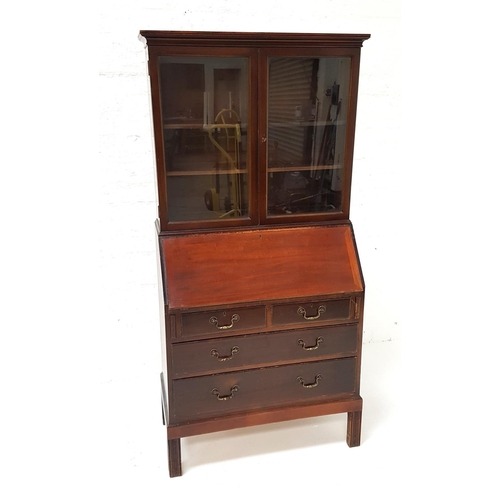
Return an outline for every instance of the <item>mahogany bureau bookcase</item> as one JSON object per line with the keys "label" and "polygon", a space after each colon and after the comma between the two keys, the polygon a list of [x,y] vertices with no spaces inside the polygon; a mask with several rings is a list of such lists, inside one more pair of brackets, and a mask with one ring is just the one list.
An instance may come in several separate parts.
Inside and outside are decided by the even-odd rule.
{"label": "mahogany bureau bookcase", "polygon": [[140,31],[140,37],[147,49],[155,148],[158,207],[158,254],[162,328],[161,404],[167,429],[170,476],[181,476],[180,438],[253,425],[338,413],[347,413],[347,445],[360,445],[361,414],[360,379],[364,285],[349,213],[357,96],[361,45],[370,35]]}

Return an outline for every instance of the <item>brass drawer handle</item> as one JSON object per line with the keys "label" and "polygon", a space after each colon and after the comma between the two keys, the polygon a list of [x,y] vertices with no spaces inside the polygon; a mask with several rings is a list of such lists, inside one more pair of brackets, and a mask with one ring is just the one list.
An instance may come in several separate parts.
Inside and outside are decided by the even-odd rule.
{"label": "brass drawer handle", "polygon": [[315,381],[314,383],[306,384],[303,378],[299,376],[297,379],[297,381],[301,383],[304,388],[313,388],[317,386],[318,386],[320,380],[322,380],[322,376],[323,375],[319,374],[315,376]]}
{"label": "brass drawer handle", "polygon": [[306,315],[306,311],[303,307],[299,307],[297,311],[297,314],[302,315],[305,320],[314,320],[318,319],[321,315],[322,313],[326,312],[326,306],[322,305],[318,306],[318,311],[316,316],[308,316]]}
{"label": "brass drawer handle", "polygon": [[219,390],[216,388],[212,389],[212,394],[216,396],[219,401],[223,401],[231,399],[236,391],[240,390],[238,385],[234,385],[230,390],[230,394],[226,396],[221,396]]}
{"label": "brass drawer handle", "polygon": [[233,324],[237,322],[240,320],[240,316],[237,314],[233,314],[231,317],[231,322],[229,325],[225,325],[219,326],[218,321],[218,319],[214,316],[210,317],[209,322],[214,325],[214,326],[220,330],[226,330],[231,328],[235,325]]}
{"label": "brass drawer handle", "polygon": [[212,356],[217,358],[219,362],[220,361],[226,361],[232,359],[234,355],[239,353],[239,348],[238,346],[234,346],[231,350],[231,354],[227,356],[220,356],[218,351],[216,349],[212,349],[211,354]]}
{"label": "brass drawer handle", "polygon": [[296,342],[301,346],[303,350],[309,351],[318,349],[321,342],[322,343],[324,340],[325,339],[321,336],[319,336],[316,340],[316,344],[312,346],[308,347],[305,346],[305,342],[301,339],[300,339]]}

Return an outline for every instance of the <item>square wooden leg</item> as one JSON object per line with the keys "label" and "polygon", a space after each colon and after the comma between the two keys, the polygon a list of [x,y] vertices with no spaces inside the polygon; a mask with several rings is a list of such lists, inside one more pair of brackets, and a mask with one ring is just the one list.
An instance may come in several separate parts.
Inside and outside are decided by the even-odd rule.
{"label": "square wooden leg", "polygon": [[355,412],[348,412],[347,423],[347,436],[346,441],[349,447],[355,447],[360,445],[362,415],[362,411]]}
{"label": "square wooden leg", "polygon": [[180,438],[168,440],[169,469],[170,477],[176,477],[182,475],[181,461],[181,457]]}

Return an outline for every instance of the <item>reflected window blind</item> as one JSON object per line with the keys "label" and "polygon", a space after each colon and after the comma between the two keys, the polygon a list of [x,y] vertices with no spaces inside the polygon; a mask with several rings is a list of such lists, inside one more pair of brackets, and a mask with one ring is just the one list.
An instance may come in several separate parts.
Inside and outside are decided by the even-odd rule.
{"label": "reflected window blind", "polygon": [[269,67],[268,120],[269,127],[268,132],[270,166],[275,167],[303,164],[304,148],[307,128],[299,124],[300,120],[309,116],[311,103],[311,94],[313,67],[313,59],[307,58],[271,58]]}

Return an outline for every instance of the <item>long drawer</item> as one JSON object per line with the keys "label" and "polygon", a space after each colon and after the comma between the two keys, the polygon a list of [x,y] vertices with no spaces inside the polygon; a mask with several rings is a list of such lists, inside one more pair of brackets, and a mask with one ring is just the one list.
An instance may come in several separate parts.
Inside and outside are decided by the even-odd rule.
{"label": "long drawer", "polygon": [[357,348],[357,324],[351,324],[289,331],[274,333],[267,333],[229,337],[212,340],[194,341],[172,345],[172,378],[178,378],[207,373],[233,370],[253,365],[305,361],[328,356],[347,355],[355,355]]}
{"label": "long drawer", "polygon": [[197,420],[210,417],[225,415],[251,409],[282,406],[290,403],[299,404],[319,400],[328,400],[355,392],[356,357],[329,360],[234,372],[175,380],[172,383],[172,397],[170,409],[171,422],[176,423]]}

